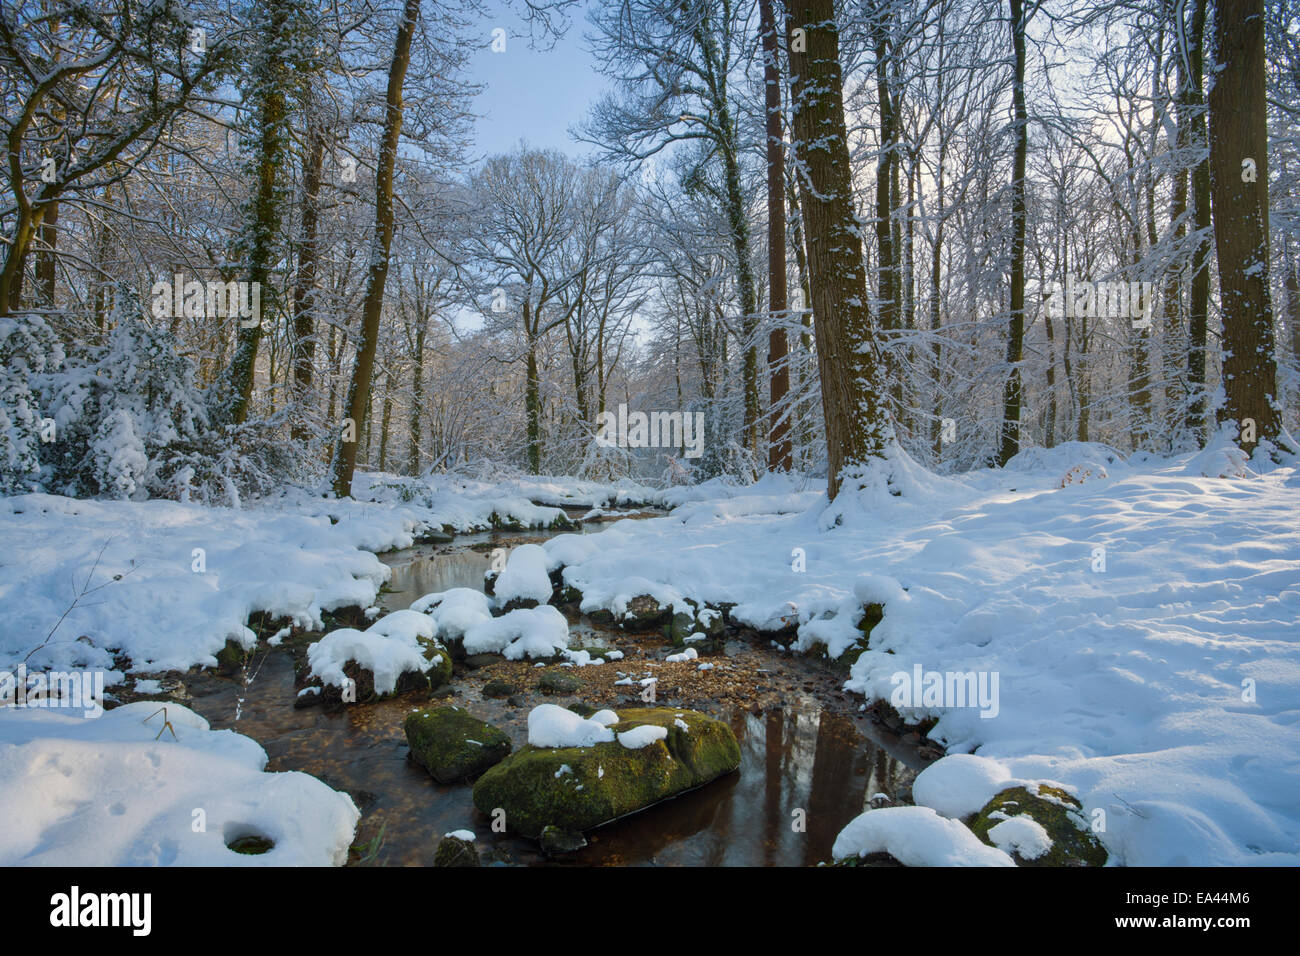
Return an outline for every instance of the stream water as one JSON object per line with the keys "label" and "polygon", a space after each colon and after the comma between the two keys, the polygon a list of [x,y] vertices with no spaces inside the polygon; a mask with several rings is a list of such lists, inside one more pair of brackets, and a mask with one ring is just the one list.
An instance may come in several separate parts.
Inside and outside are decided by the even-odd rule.
{"label": "stream water", "polygon": [[[363,815],[354,844],[352,865],[429,865],[444,832],[472,829],[485,862],[501,864],[616,865],[811,865],[828,859],[835,835],[878,792],[892,793],[922,763],[892,741],[870,737],[871,726],[845,709],[833,710],[796,688],[808,685],[796,679],[783,707],[758,712],[736,708],[724,713],[742,748],[739,770],[704,787],[588,833],[589,847],[548,861],[531,841],[492,832],[488,819],[473,808],[470,785],[441,786],[409,758],[402,720],[420,702],[405,698],[355,706],[330,715],[318,707],[296,710],[292,655],[285,650],[272,650],[254,659],[252,685],[206,673],[187,681],[194,708],[216,728],[232,728],[257,740],[268,751],[270,771],[302,770],[352,795]],[[424,594],[453,587],[481,587],[492,547],[509,547],[546,536],[489,534],[457,538],[455,545],[422,546],[382,557],[394,573],[379,603],[388,611],[404,608]],[[526,711],[543,697],[519,709],[499,700],[451,699],[511,735],[516,747],[526,742]],[[739,641],[727,642],[727,656],[753,655],[762,667],[771,651]],[[819,665],[785,658],[781,667],[813,670]],[[585,643],[601,635],[585,621],[578,623]]]}

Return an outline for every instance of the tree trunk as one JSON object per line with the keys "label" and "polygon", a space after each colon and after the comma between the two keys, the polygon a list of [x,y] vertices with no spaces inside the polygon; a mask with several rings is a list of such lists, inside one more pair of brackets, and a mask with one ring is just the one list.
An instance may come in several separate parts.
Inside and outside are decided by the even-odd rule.
{"label": "tree trunk", "polygon": [[786,261],[785,180],[781,117],[781,101],[777,30],[772,0],[759,0],[765,83],[768,229],[769,313],[773,326],[769,335],[768,361],[770,378],[768,468],[773,471],[789,471],[792,466],[788,411],[780,409],[789,391],[788,349],[785,330],[777,325],[785,322],[788,307]]}
{"label": "tree trunk", "polygon": [[40,305],[51,310],[55,305],[55,298],[59,203],[51,203],[45,210],[40,229],[41,243],[37,248],[35,272],[37,294]]}
{"label": "tree trunk", "polygon": [[[245,280],[260,287],[263,310],[273,301],[269,293],[269,278],[280,221],[282,201],[277,182],[287,148],[287,88],[292,76],[281,59],[268,53],[262,57],[258,77],[257,154],[254,191],[248,210],[249,219],[241,256]],[[248,415],[256,373],[257,356],[265,322],[264,315],[256,323],[246,328],[241,321],[237,334],[237,346],[231,364],[227,416],[235,425],[244,422]],[[269,2],[269,18],[263,38],[268,50],[286,34],[289,14],[288,5],[280,0]]]}
{"label": "tree trunk", "polygon": [[297,268],[293,289],[294,333],[292,368],[292,394],[300,418],[294,423],[292,435],[296,441],[305,441],[309,435],[301,416],[312,387],[315,352],[315,319],[316,277],[319,254],[318,245],[319,194],[322,182],[326,135],[317,123],[309,121],[307,152],[304,158]]}
{"label": "tree trunk", "polygon": [[[1257,439],[1276,443],[1281,436],[1269,278],[1268,151],[1263,0],[1220,0],[1215,6],[1214,26],[1216,58],[1223,64],[1209,95],[1210,153],[1213,219],[1223,318],[1223,375],[1226,400],[1219,412],[1219,422],[1255,423]],[[1240,442],[1244,450],[1253,450],[1254,442],[1244,436]],[[1255,168],[1253,178],[1247,164],[1253,160]]]}
{"label": "tree trunk", "polygon": [[[370,386],[377,347],[380,319],[389,264],[389,255],[394,227],[393,193],[394,171],[403,117],[402,89],[410,58],[411,43],[420,11],[420,0],[405,0],[403,17],[399,25],[387,82],[385,122],[376,175],[376,220],[363,307],[361,336],[356,345],[357,355],[346,403],[346,410],[358,434],[367,420]],[[358,449],[356,442],[339,440],[334,461],[334,492],[339,497],[350,496]]]}
{"label": "tree trunk", "polygon": [[845,123],[837,25],[834,20],[834,0],[787,0],[787,39],[795,28],[801,30],[802,43],[789,42],[796,159],[800,166],[801,209],[808,238],[809,272],[828,455],[828,493],[833,500],[846,473],[881,459],[894,434],[886,397],[882,394],[877,346],[871,329],[859,228],[853,206],[852,179]]}
{"label": "tree trunk", "polygon": [[[1193,252],[1189,315],[1188,387],[1190,395],[1186,425],[1199,445],[1203,444],[1207,429],[1206,378],[1206,360],[1209,302],[1209,241],[1208,232],[1211,222],[1210,177],[1209,158],[1206,154],[1193,170],[1192,183],[1196,230],[1200,237]],[[1207,123],[1204,109],[1203,76],[1204,31],[1206,15],[1206,0],[1197,0],[1188,41],[1191,67],[1192,99],[1196,110],[1192,125],[1192,139],[1197,148],[1203,149],[1208,145]]]}
{"label": "tree trunk", "polygon": [[1012,190],[1012,222],[1010,300],[1010,314],[1006,358],[1009,367],[1004,392],[1004,408],[998,463],[1004,465],[1020,450],[1022,387],[1020,363],[1023,357],[1025,266],[1027,127],[1024,84],[1026,55],[1025,50],[1025,18],[1021,0],[1009,0],[1010,23],[1014,53],[1013,101],[1016,127]]}

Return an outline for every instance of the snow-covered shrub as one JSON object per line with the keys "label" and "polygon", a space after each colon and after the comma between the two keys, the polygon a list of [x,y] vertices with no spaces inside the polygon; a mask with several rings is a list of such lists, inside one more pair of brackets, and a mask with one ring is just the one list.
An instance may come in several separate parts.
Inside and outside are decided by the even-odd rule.
{"label": "snow-covered shrub", "polygon": [[78,497],[133,499],[159,497],[237,506],[244,497],[266,494],[285,481],[308,477],[288,437],[288,421],[251,422],[236,426],[219,424],[210,410],[209,397],[195,382],[196,368],[188,358],[176,354],[170,336],[141,319],[138,307],[115,310],[113,327],[103,345],[83,347],[67,355],[43,317],[27,314],[0,319],[0,355],[4,360],[0,378],[0,494],[42,491]]}
{"label": "snow-covered shrub", "polygon": [[41,442],[41,415],[34,385],[37,376],[58,370],[64,361],[62,346],[43,318],[32,313],[0,318],[0,494],[22,493],[40,488]]}
{"label": "snow-covered shrub", "polygon": [[167,336],[122,313],[103,347],[88,349],[60,373],[45,378],[44,405],[57,424],[57,439],[46,462],[51,466],[44,482],[48,490],[75,496],[95,495],[116,498],[146,498],[161,453],[174,443],[197,440],[211,428],[205,400],[194,382],[194,365],[175,353]]}

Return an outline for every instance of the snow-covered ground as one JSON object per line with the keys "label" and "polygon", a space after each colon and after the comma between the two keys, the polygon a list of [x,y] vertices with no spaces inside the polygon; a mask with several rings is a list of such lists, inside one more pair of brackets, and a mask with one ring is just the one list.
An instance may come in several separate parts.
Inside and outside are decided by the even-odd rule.
{"label": "snow-covered ground", "polygon": [[[255,741],[229,730],[212,731],[204,719],[181,706],[140,702],[116,708],[95,719],[38,709],[7,709],[0,719],[0,865],[124,866],[153,865],[222,865],[317,866],[340,865],[345,861],[359,815],[351,799],[304,773],[264,773],[267,755]],[[275,845],[256,856],[233,852],[227,844],[245,837],[261,837]]]}
{"label": "snow-covered ground", "polygon": [[[863,602],[883,602],[886,613],[851,672],[850,689],[890,701],[907,686],[897,675],[973,673],[990,695],[986,706],[948,706],[908,696],[898,708],[907,718],[940,717],[932,735],[955,753],[977,752],[1002,764],[1008,777],[1057,780],[1078,796],[1087,812],[1105,810],[1103,840],[1115,862],[1132,865],[1300,863],[1300,474],[1280,467],[1242,479],[1202,476],[1227,459],[1219,448],[1197,457],[1127,464],[1098,446],[1073,446],[1026,454],[1006,468],[941,479],[900,461],[894,495],[864,489],[860,507],[828,509],[814,490],[775,477],[726,497],[694,499],[661,519],[617,522],[599,535],[556,537],[544,547],[584,596],[584,609],[607,607],[619,614],[633,596],[737,603],[732,617],[763,629],[798,622],[800,647],[825,644],[837,654],[855,641]],[[1094,473],[1081,483],[1059,487],[1076,463]]]}
{"label": "snow-covered ground", "polygon": [[[871,818],[845,836],[846,846],[885,839],[946,858],[990,863],[1001,852],[941,845],[947,819],[1001,780],[1051,780],[1076,794],[1090,818],[1104,810],[1102,839],[1115,863],[1130,864],[1300,864],[1300,473],[1246,464],[1219,446],[1197,457],[1127,462],[1100,446],[1071,445],[1024,453],[1009,466],[945,479],[898,458],[889,486],[867,486],[828,509],[820,481],[772,476],[749,488],[712,483],[660,492],[561,479],[528,479],[499,484],[370,476],[358,482],[359,501],[343,503],[295,495],[236,511],[165,502],[94,502],[35,495],[0,500],[0,669],[11,669],[42,642],[89,577],[92,586],[27,666],[112,668],[114,648],[123,650],[141,672],[209,663],[228,637],[244,637],[247,616],[258,609],[314,625],[331,607],[371,604],[388,573],[372,552],[410,545],[424,529],[484,527],[494,513],[545,526],[560,512],[527,499],[593,508],[647,500],[674,507],[665,517],[615,522],[596,534],[559,536],[545,542],[545,563],[584,593],[584,609],[622,611],[633,596],[734,604],[732,618],[764,630],[798,624],[797,648],[841,653],[856,641],[864,603],[886,607],[847,683],[853,691],[893,701],[908,719],[940,718],[931,734],[955,753],[985,757],[978,786],[968,786],[941,761],[926,773],[946,784],[919,801],[925,812]],[[52,753],[90,752],[83,735],[151,749],[115,723],[0,709],[0,738],[11,779],[28,779]],[[483,596],[468,591],[429,606],[440,638],[454,639],[493,620]],[[899,695],[915,675],[973,675],[979,701]],[[6,846],[4,860],[57,850],[77,827],[37,822],[38,843]],[[546,610],[526,614],[496,644],[548,643]],[[521,596],[539,587],[542,568],[531,548],[520,556],[508,590]],[[80,785],[88,795],[113,773],[92,768]],[[123,845],[102,859],[136,859],[143,850]],[[19,799],[9,784],[0,803]],[[886,821],[906,818],[901,835]]]}

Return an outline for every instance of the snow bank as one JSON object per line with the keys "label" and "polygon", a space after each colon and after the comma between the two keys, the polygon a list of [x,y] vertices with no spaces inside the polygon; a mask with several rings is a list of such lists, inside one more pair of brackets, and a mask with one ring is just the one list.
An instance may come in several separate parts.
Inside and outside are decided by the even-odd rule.
{"label": "snow bank", "polygon": [[[182,706],[168,703],[164,716],[156,703],[141,702],[120,707],[90,720],[42,710],[0,709],[0,855],[0,865],[103,866],[164,865],[189,866],[320,866],[344,864],[360,814],[349,797],[300,772],[264,773],[267,757],[257,742],[228,730],[212,731],[205,720]],[[265,855],[243,855],[230,850],[226,844],[242,836],[262,836],[275,844]],[[176,735],[162,726],[166,719]]]}
{"label": "snow bank", "polygon": [[[1300,722],[1300,523],[1300,476],[1294,466],[1263,467],[1255,460],[1248,480],[1213,479],[1192,456],[1124,461],[1103,445],[1070,446],[1046,451],[1030,449],[1008,467],[939,479],[898,458],[884,480],[829,515],[824,496],[803,510],[785,510],[809,492],[794,485],[674,489],[679,507],[666,517],[618,523],[596,534],[552,538],[543,548],[584,596],[583,610],[610,609],[637,592],[733,607],[729,616],[740,624],[771,631],[795,624],[801,651],[823,646],[835,657],[862,639],[857,626],[866,602],[885,606],[845,687],[887,703],[916,666],[943,675],[996,681],[996,706],[981,708],[956,700],[908,701],[897,708],[906,720],[939,719],[930,735],[957,753],[976,752],[1002,769],[954,788],[968,812],[980,808],[996,782],[1052,780],[1078,796],[1089,819],[1104,810],[1106,829],[1098,835],[1116,862],[1126,865],[1269,865],[1300,864]],[[1063,472],[1088,460],[1106,467],[1110,478],[1060,488]],[[949,814],[962,809],[928,793],[923,776],[914,793]],[[949,757],[925,772],[937,779],[953,770]]]}
{"label": "snow bank", "polygon": [[860,857],[877,852],[886,852],[906,866],[1015,866],[1014,860],[1003,850],[987,846],[960,822],[943,817],[928,807],[910,806],[868,810],[849,823],[840,833],[833,844],[832,855],[835,859]]}

